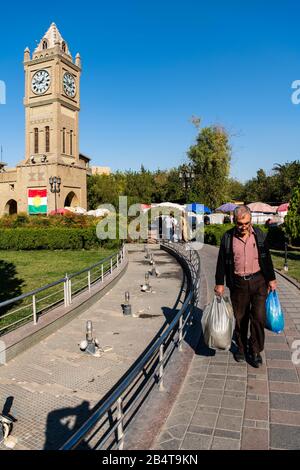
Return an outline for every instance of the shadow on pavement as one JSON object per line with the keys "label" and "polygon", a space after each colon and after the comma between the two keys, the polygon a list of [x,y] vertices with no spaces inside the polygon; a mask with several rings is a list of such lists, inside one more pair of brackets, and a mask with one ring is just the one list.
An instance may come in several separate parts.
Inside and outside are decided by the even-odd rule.
{"label": "shadow on pavement", "polygon": [[[46,432],[46,440],[44,446],[44,450],[58,450],[83,424],[87,420],[91,414],[91,412],[88,401],[84,401],[78,406],[59,409],[50,412],[47,417]],[[90,448],[87,443],[81,442],[79,450],[89,450]]]}

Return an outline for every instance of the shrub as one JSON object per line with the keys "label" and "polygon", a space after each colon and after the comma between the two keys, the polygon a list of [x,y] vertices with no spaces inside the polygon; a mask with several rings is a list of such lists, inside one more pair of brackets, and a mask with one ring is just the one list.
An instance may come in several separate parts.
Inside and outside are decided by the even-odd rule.
{"label": "shrub", "polygon": [[68,228],[55,228],[51,227],[39,228],[26,228],[6,229],[0,230],[0,249],[5,250],[28,250],[43,249],[54,250],[61,249],[65,250],[72,249],[88,249],[103,246],[110,248],[118,247],[119,243],[118,240],[99,240],[96,235],[96,231],[94,227],[90,227],[85,229],[76,228],[72,229]]}
{"label": "shrub", "polygon": [[[255,225],[266,234],[267,232],[267,240],[270,248],[279,249],[284,249],[285,235],[284,229],[282,226],[272,227],[267,228],[261,225]],[[205,226],[204,238],[204,242],[208,244],[219,246],[222,238],[225,232],[235,225],[224,224],[226,225],[215,225]]]}

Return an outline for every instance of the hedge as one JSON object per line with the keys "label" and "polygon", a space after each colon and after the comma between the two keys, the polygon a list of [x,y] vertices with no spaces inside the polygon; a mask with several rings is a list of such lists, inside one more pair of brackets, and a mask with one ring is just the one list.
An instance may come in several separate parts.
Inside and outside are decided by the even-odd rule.
{"label": "hedge", "polygon": [[65,250],[88,249],[103,246],[110,248],[116,247],[120,244],[118,240],[99,240],[96,235],[95,227],[85,228],[87,229],[73,228],[26,228],[4,229],[0,229],[0,250],[34,250],[39,249],[56,250],[61,249]]}
{"label": "hedge", "polygon": [[[229,224],[216,224],[212,225],[205,226],[204,239],[204,243],[212,245],[219,246],[224,233],[235,225]],[[270,247],[276,249],[283,249],[285,241],[285,234],[284,230],[282,226],[271,227],[267,228],[261,225],[257,225],[263,232],[267,233],[267,240]]]}

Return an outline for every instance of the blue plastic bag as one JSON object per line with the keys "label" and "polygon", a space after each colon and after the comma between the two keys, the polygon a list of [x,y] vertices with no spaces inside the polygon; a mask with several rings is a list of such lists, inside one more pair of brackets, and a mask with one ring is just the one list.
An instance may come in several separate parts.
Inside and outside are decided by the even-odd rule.
{"label": "blue plastic bag", "polygon": [[284,316],[282,310],[276,290],[270,292],[266,300],[266,328],[278,334],[284,330]]}

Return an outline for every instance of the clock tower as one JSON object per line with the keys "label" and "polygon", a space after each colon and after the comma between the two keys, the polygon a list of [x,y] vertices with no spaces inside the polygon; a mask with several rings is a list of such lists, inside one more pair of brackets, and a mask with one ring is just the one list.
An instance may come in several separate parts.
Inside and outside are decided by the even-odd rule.
{"label": "clock tower", "polygon": [[[60,209],[66,206],[79,206],[86,209],[86,181],[89,170],[89,158],[79,153],[79,123],[81,59],[79,54],[73,59],[68,45],[60,33],[56,25],[52,23],[31,55],[28,47],[24,52],[25,90],[24,104],[25,110],[25,159],[17,165],[18,211],[30,212],[30,194],[46,194],[47,200],[47,214],[56,207]],[[53,177],[60,178],[61,183],[58,194],[52,193],[50,182]]]}
{"label": "clock tower", "polygon": [[24,100],[25,112],[25,161],[44,159],[51,162],[79,163],[78,133],[78,121],[80,106],[80,83],[81,61],[78,53],[74,63],[67,44],[62,37],[56,26],[54,22],[43,37],[30,58],[30,52],[28,48],[24,52],[25,86],[25,96]]}

